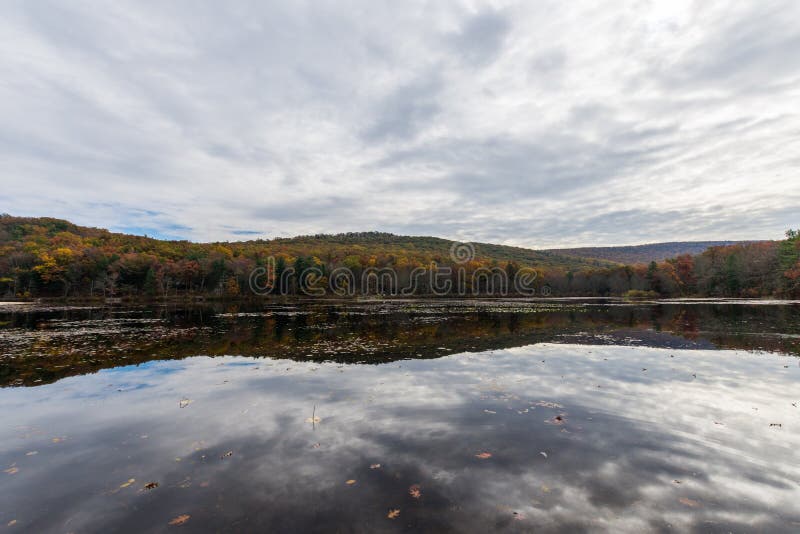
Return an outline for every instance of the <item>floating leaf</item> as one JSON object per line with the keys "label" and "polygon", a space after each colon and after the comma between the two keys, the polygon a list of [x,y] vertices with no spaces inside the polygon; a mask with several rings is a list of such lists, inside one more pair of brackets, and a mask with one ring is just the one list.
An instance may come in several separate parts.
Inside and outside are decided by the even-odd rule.
{"label": "floating leaf", "polygon": [[683,498],[678,499],[680,503],[693,508],[696,508],[701,506],[699,502],[695,500],[683,497]]}
{"label": "floating leaf", "polygon": [[317,424],[321,422],[321,418],[318,416],[313,416],[315,417],[310,417],[305,420],[306,423],[310,423]]}
{"label": "floating leaf", "polygon": [[19,472],[19,470],[17,467],[13,466],[5,470],[4,471],[4,472],[10,475],[13,475]]}
{"label": "floating leaf", "polygon": [[186,407],[189,406],[192,402],[193,401],[187,398],[184,398],[180,400],[179,405],[179,406],[181,409]]}
{"label": "floating leaf", "polygon": [[170,521],[168,525],[176,526],[185,524],[190,518],[190,515],[186,514],[185,514],[178,516]]}
{"label": "floating leaf", "polygon": [[38,451],[30,451],[26,453],[26,456],[33,456],[38,454]]}
{"label": "floating leaf", "polygon": [[546,452],[542,451],[540,453],[544,458],[548,458],[548,456]]}
{"label": "floating leaf", "polygon": [[398,509],[390,509],[387,515],[387,518],[392,519],[393,519],[397,518],[400,514],[400,510]]}
{"label": "floating leaf", "polygon": [[8,527],[12,527],[13,526],[17,523],[17,520],[15,519],[10,521],[7,524]]}
{"label": "floating leaf", "polygon": [[491,410],[485,409],[483,411],[488,414],[496,414],[496,412]]}
{"label": "floating leaf", "polygon": [[160,485],[159,484],[158,482],[150,482],[144,485],[144,487],[145,490],[151,490],[156,488]]}
{"label": "floating leaf", "polygon": [[353,485],[357,482],[356,481],[355,479],[350,479],[346,481],[347,486],[348,485]]}
{"label": "floating leaf", "polygon": [[126,488],[132,485],[135,481],[135,479],[131,478],[126,482],[120,485],[119,487],[122,488]]}
{"label": "floating leaf", "polygon": [[565,418],[565,414],[560,414],[553,417],[553,418],[546,421],[545,422],[549,424],[558,425],[562,425],[564,424],[566,420]]}
{"label": "floating leaf", "polygon": [[475,457],[481,459],[487,459],[491,457],[492,455],[491,453],[487,452],[481,452],[476,454],[475,453]]}
{"label": "floating leaf", "polygon": [[381,465],[380,463],[370,464],[370,469],[378,469],[382,466]]}
{"label": "floating leaf", "polygon": [[421,496],[421,489],[419,485],[415,484],[409,487],[409,494],[412,498],[419,499]]}

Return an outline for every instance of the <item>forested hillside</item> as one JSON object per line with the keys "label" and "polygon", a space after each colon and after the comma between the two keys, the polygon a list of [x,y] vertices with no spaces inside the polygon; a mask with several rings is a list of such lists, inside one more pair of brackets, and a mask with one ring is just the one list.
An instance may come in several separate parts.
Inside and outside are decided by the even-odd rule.
{"label": "forested hillside", "polygon": [[544,280],[553,288],[553,294],[576,295],[625,295],[674,297],[689,296],[714,297],[771,297],[794,298],[800,297],[800,233],[790,230],[786,240],[747,243],[710,248],[698,256],[686,254],[663,261],[571,272],[550,271],[545,273]]}
{"label": "forested hillside", "polygon": [[[474,255],[463,262],[454,262],[451,256],[452,241],[431,237],[410,237],[371,232],[224,243],[194,243],[186,241],[166,241],[78,226],[60,219],[15,217],[3,214],[0,218],[0,293],[4,298],[57,297],[153,297],[166,298],[197,295],[236,297],[250,294],[250,273],[273,258],[276,265],[275,278],[294,270],[287,278],[286,292],[297,293],[303,276],[311,267],[321,274],[313,284],[327,288],[329,274],[344,266],[358,277],[371,268],[390,268],[397,274],[396,287],[384,287],[378,292],[391,294],[408,282],[416,269],[438,269],[445,267],[466,272],[467,278],[482,270],[502,271],[510,281],[523,268],[536,270],[536,287],[548,289],[540,294],[559,296],[661,296],[800,297],[800,238],[796,231],[788,231],[786,240],[711,247],[697,255],[684,254],[662,261],[625,265],[499,245],[473,243]],[[469,294],[485,290],[475,284],[466,287]],[[426,294],[431,288],[423,286],[418,294]],[[509,283],[502,292],[514,293]]]}
{"label": "forested hillside", "polygon": [[[0,219],[0,295],[7,296],[169,296],[191,294],[214,294],[232,296],[247,293],[249,273],[256,267],[263,265],[268,257],[277,258],[279,268],[293,267],[298,274],[309,267],[317,267],[326,274],[337,267],[347,267],[358,273],[369,267],[391,267],[403,276],[418,267],[445,266],[454,263],[450,257],[452,241],[433,237],[412,237],[374,232],[367,232],[223,243],[194,243],[186,241],[168,241],[79,226],[64,220],[49,218],[28,218],[2,215]],[[473,243],[474,258],[465,264],[464,268],[497,267],[512,271],[522,266],[544,269],[579,270],[612,265],[604,261],[561,256],[548,252],[498,245]]]}
{"label": "forested hillside", "polygon": [[564,249],[550,249],[546,251],[556,254],[583,258],[602,259],[624,264],[648,263],[652,261],[659,262],[685,254],[696,255],[701,254],[712,247],[726,246],[744,243],[733,241],[702,241],[698,242],[669,242],[627,246],[593,247],[568,248]]}

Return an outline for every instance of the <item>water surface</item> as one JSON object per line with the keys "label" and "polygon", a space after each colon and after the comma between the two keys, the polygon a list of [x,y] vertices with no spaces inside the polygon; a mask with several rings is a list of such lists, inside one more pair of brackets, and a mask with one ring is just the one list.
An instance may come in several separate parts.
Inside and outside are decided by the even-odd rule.
{"label": "water surface", "polygon": [[478,301],[273,303],[262,306],[114,308],[18,306],[0,313],[0,411],[0,529],[23,532],[298,531],[341,532],[423,531],[430,532],[686,532],[797,532],[800,528],[800,364],[800,310],[796,304],[564,302]]}

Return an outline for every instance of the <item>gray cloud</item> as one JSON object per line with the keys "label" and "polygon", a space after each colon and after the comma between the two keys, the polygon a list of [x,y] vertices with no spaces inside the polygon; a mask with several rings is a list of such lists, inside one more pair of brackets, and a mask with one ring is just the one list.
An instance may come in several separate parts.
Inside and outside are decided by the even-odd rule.
{"label": "gray cloud", "polygon": [[686,52],[671,75],[677,81],[687,84],[712,84],[726,87],[732,91],[753,90],[764,90],[788,78],[796,81],[800,73],[800,34],[795,23],[800,12],[797,5],[778,2],[755,2],[749,5],[744,4],[719,18],[716,32],[710,33],[708,37]]}
{"label": "gray cloud", "polygon": [[486,63],[494,59],[501,53],[505,38],[511,27],[510,21],[501,13],[495,11],[487,10],[468,17],[463,23],[459,31],[450,36],[451,44],[456,55],[468,63],[478,66]]}
{"label": "gray cloud", "polygon": [[362,137],[368,142],[372,142],[388,140],[407,140],[412,138],[431,121],[435,118],[441,109],[438,99],[441,88],[441,81],[435,77],[430,77],[411,84],[402,86],[390,93],[380,104],[374,113],[377,117],[376,121],[364,132]]}
{"label": "gray cloud", "polygon": [[0,6],[0,204],[0,212],[67,217],[77,223],[205,240],[241,238],[243,229],[265,229],[265,236],[372,229],[532,246],[623,244],[657,240],[778,238],[795,220],[800,198],[800,117],[795,110],[800,69],[800,6],[792,1],[645,4],[634,1],[600,11],[591,3],[512,3],[481,11],[440,4],[319,3],[221,6],[212,2],[159,5],[119,2],[105,7],[45,2],[8,2]]}

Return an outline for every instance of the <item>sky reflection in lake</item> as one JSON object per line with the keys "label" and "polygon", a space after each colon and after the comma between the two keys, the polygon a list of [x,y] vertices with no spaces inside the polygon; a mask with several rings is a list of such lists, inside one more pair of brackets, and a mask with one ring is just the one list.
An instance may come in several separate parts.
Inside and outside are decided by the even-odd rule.
{"label": "sky reflection in lake", "polygon": [[3,423],[0,434],[0,525],[26,532],[168,531],[179,527],[183,530],[367,532],[407,530],[476,532],[607,531],[798,532],[800,526],[800,434],[797,430],[800,374],[797,357],[776,353],[633,346],[540,343],[499,349],[456,353],[436,359],[409,359],[369,365],[243,357],[198,357],[113,368],[36,387],[0,389]]}

